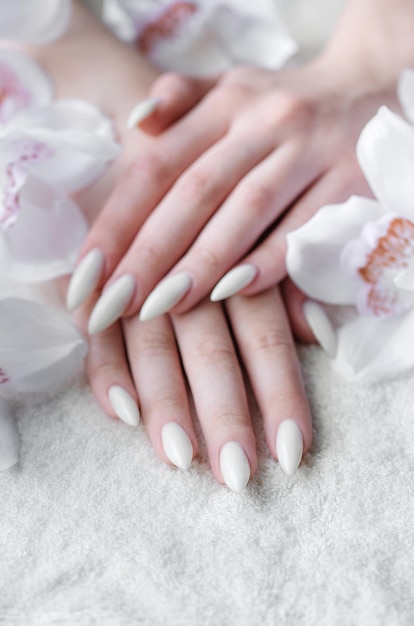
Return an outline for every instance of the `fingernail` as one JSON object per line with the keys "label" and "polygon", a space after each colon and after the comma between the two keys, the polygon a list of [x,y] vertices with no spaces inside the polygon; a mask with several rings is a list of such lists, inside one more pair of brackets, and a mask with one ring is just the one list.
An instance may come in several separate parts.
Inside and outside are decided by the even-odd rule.
{"label": "fingernail", "polygon": [[337,341],[336,334],[329,319],[324,310],[320,305],[315,302],[309,300],[304,303],[303,310],[304,316],[317,341],[326,353],[331,357],[335,357],[337,346]]}
{"label": "fingernail", "polygon": [[128,117],[127,122],[127,127],[132,128],[136,127],[139,123],[151,115],[156,109],[160,103],[160,100],[156,98],[148,98],[138,103],[134,108],[133,108]]}
{"label": "fingernail", "polygon": [[112,385],[108,391],[108,398],[117,417],[125,423],[131,426],[137,426],[140,420],[140,413],[136,402],[130,394],[122,387],[118,385]]}
{"label": "fingernail", "polygon": [[170,277],[159,283],[146,299],[140,311],[139,318],[142,321],[146,321],[156,317],[168,311],[180,301],[190,288],[192,283],[192,279],[190,274],[186,272],[181,272]]}
{"label": "fingernail", "polygon": [[182,469],[188,469],[191,463],[193,456],[193,448],[190,440],[184,429],[178,424],[174,422],[166,423],[161,431],[162,444],[165,453],[167,457],[173,464]]}
{"label": "fingernail", "polygon": [[75,269],[70,281],[67,292],[66,302],[68,310],[73,310],[82,304],[98,285],[103,270],[104,262],[104,254],[98,249],[93,249],[82,259]]}
{"label": "fingernail", "polygon": [[135,289],[135,281],[132,275],[124,275],[109,286],[102,294],[95,306],[89,319],[88,330],[89,334],[100,332],[108,327],[118,319],[126,309]]}
{"label": "fingernail", "polygon": [[286,474],[291,475],[295,473],[301,461],[303,452],[303,441],[302,432],[294,420],[288,419],[281,422],[277,431],[276,446],[276,453],[280,465]]}
{"label": "fingernail", "polygon": [[214,288],[210,296],[211,301],[219,301],[230,297],[236,294],[243,288],[250,284],[256,276],[258,271],[256,267],[250,264],[245,264],[234,268],[224,275]]}
{"label": "fingernail", "polygon": [[220,466],[223,478],[227,486],[233,491],[239,493],[245,488],[250,478],[250,466],[249,461],[242,447],[237,442],[227,442],[222,448],[220,454]]}
{"label": "fingernail", "polygon": [[17,425],[10,408],[6,402],[0,398],[0,471],[4,471],[9,469],[17,463],[19,459],[19,453],[20,443]]}

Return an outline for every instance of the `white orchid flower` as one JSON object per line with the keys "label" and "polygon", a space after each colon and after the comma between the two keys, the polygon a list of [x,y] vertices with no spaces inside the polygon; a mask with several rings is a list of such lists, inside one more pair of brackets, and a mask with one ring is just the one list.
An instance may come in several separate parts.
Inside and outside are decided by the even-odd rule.
{"label": "white orchid flower", "polygon": [[71,0],[0,0],[0,39],[17,40],[32,43],[43,43],[57,38],[63,34],[70,20],[71,8]]}
{"label": "white orchid flower", "polygon": [[[348,379],[374,382],[394,377],[414,367],[414,126],[383,106],[362,131],[357,148],[357,154],[360,165],[377,199],[353,197],[343,204],[323,207],[302,227],[288,235],[287,268],[290,276],[303,292],[313,299],[328,304],[348,306],[352,317],[340,325],[337,331],[337,349],[333,366]],[[399,87],[400,99],[408,118],[414,123],[414,72],[407,70],[402,76]]]}
{"label": "white orchid flower", "polygon": [[18,462],[20,442],[17,427],[12,412],[5,399],[1,397],[2,392],[37,392],[51,392],[57,390],[72,379],[76,372],[80,371],[87,349],[86,342],[66,314],[38,302],[18,297],[2,297],[0,301],[0,471],[7,470]]}
{"label": "white orchid flower", "polygon": [[87,350],[87,343],[76,328],[68,315],[47,305],[24,298],[7,297],[0,299],[0,391],[25,392],[47,392],[63,385],[74,373],[80,369]]}
{"label": "white orchid flower", "polygon": [[94,105],[78,100],[64,100],[52,101],[52,91],[48,80],[34,62],[20,53],[2,50],[0,54],[0,93],[4,95],[0,102],[0,145],[0,192],[2,200],[0,204],[0,270],[19,281],[31,283],[48,280],[71,272],[87,231],[86,221],[80,209],[67,194],[81,189],[95,180],[119,153],[119,145],[115,142],[112,123]]}
{"label": "white orchid flower", "polygon": [[129,41],[134,41],[139,50],[155,65],[163,70],[173,70],[194,75],[205,75],[223,71],[235,63],[246,63],[272,69],[279,69],[297,49],[297,45],[289,35],[273,0],[258,0],[253,3],[247,0],[196,0],[192,1],[166,0],[104,0],[104,19],[120,38]]}

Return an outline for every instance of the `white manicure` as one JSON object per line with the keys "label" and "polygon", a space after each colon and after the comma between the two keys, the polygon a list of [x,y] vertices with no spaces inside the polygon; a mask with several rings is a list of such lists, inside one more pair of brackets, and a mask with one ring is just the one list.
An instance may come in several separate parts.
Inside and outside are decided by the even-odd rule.
{"label": "white manicure", "polygon": [[223,478],[227,486],[233,491],[239,493],[245,488],[250,478],[250,466],[249,461],[242,447],[237,442],[227,442],[222,448],[220,454],[220,466]]}
{"label": "white manicure", "polygon": [[165,313],[178,303],[191,287],[192,281],[191,275],[185,272],[181,272],[170,277],[159,283],[149,295],[143,305],[138,318],[142,321],[146,321]]}
{"label": "white manicure", "polygon": [[19,461],[19,452],[20,444],[18,431],[16,422],[13,416],[10,408],[6,402],[0,398],[0,471],[4,471],[9,469]]}
{"label": "white manicure", "polygon": [[93,249],[82,259],[75,269],[70,281],[68,288],[66,302],[68,310],[72,310],[81,305],[97,286],[101,277],[104,265],[104,254],[98,249]]}
{"label": "white manicure", "polygon": [[90,317],[88,327],[88,332],[92,334],[100,332],[108,327],[118,319],[122,315],[131,299],[135,288],[135,281],[133,276],[127,274],[121,277],[109,286],[102,294],[95,306]]}
{"label": "white manicure", "polygon": [[166,456],[173,464],[182,469],[188,469],[191,463],[193,456],[193,448],[190,440],[184,429],[178,424],[174,422],[171,422],[164,425],[161,432],[162,443]]}
{"label": "white manicure", "polygon": [[315,302],[309,300],[305,302],[303,308],[304,316],[315,337],[325,352],[331,357],[335,357],[337,346],[337,341],[336,334],[329,319],[324,310],[320,305]]}
{"label": "white manicure", "polygon": [[214,288],[210,296],[211,301],[219,301],[230,297],[236,294],[243,288],[250,284],[257,275],[257,268],[250,264],[245,264],[234,268],[224,275]]}
{"label": "white manicure", "polygon": [[108,397],[111,403],[113,409],[118,418],[130,426],[137,426],[140,420],[140,415],[138,407],[135,401],[129,393],[122,387],[118,385],[112,385],[108,391]]}
{"label": "white manicure", "polygon": [[288,419],[281,422],[278,429],[276,441],[276,453],[280,465],[286,474],[291,475],[295,473],[300,464],[303,452],[303,441],[302,432],[294,420]]}
{"label": "white manicure", "polygon": [[128,117],[127,124],[127,128],[132,128],[136,127],[139,123],[151,115],[156,109],[160,103],[160,100],[156,98],[148,98],[138,103],[134,108],[133,108]]}

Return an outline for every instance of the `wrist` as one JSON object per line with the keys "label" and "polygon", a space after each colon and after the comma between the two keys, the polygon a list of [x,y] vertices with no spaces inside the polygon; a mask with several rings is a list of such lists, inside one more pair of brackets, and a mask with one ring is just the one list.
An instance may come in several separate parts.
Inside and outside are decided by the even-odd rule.
{"label": "wrist", "polygon": [[315,61],[315,65],[322,67],[343,83],[347,84],[351,90],[354,83],[360,87],[364,84],[367,91],[389,89],[394,87],[402,70],[406,67],[414,67],[414,2],[410,0],[350,0],[344,13],[332,37],[320,55]]}

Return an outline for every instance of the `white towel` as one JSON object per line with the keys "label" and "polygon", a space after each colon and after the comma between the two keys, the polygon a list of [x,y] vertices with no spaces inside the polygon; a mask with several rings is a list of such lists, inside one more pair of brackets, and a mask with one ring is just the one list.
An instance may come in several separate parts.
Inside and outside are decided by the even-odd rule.
{"label": "white towel", "polygon": [[58,397],[40,402],[34,397],[16,407],[22,444],[20,465],[0,475],[2,514],[0,520],[0,624],[40,626],[52,624],[89,625],[202,626],[307,625],[411,626],[414,613],[414,493],[414,382],[412,378],[368,389],[345,383],[331,370],[327,359],[317,347],[301,349],[307,391],[311,401],[315,424],[313,448],[294,477],[287,477],[266,451],[257,410],[252,405],[260,451],[260,470],[243,495],[236,495],[214,481],[205,458],[194,462],[189,472],[171,469],[156,459],[142,424],[136,430],[105,416],[82,380]]}

